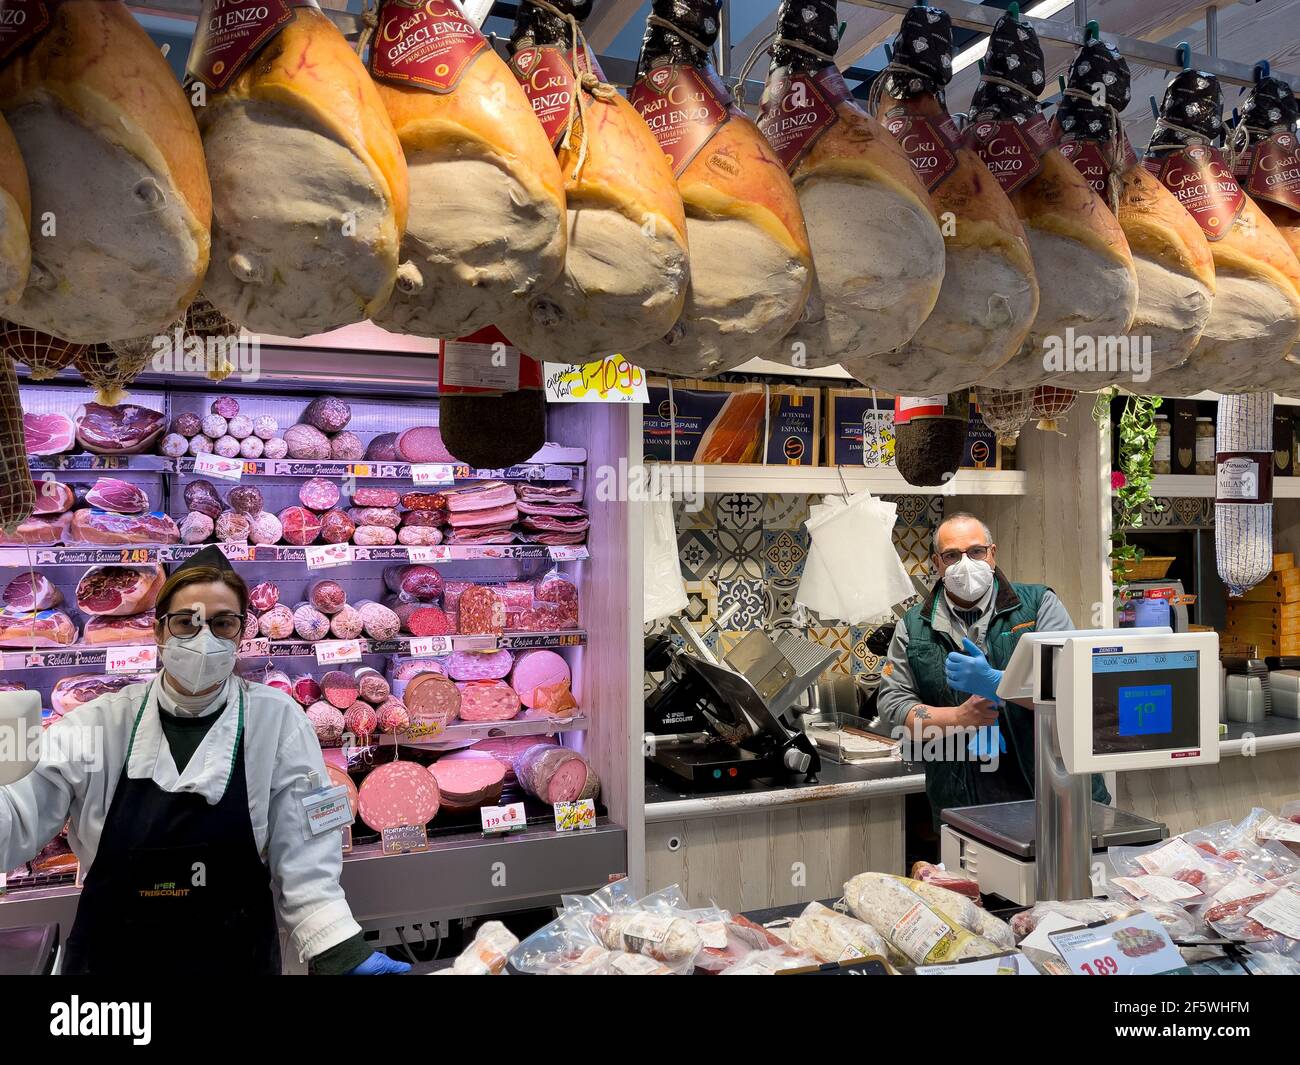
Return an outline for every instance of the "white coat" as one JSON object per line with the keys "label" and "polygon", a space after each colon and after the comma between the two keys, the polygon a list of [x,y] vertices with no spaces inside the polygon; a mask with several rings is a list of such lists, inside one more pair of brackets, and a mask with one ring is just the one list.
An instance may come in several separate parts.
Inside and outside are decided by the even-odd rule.
{"label": "white coat", "polygon": [[234,754],[238,724],[237,685],[245,685],[244,757],[252,828],[256,844],[270,871],[277,914],[301,960],[309,960],[360,932],[339,884],[342,860],[339,830],[311,837],[302,798],[313,790],[312,775],[324,786],[329,783],[318,741],[301,707],[286,694],[263,684],[231,680],[222,717],[207,732],[183,773],[178,772],[160,722],[156,680],[132,742],[132,730],[149,686],[142,682],[105,695],[70,712],[46,731],[38,767],[26,779],[0,789],[0,869],[11,869],[33,857],[69,822],[68,841],[85,871],[91,869],[127,753],[131,751],[127,773],[131,779],[150,779],[165,792],[198,794],[215,806],[225,789]]}

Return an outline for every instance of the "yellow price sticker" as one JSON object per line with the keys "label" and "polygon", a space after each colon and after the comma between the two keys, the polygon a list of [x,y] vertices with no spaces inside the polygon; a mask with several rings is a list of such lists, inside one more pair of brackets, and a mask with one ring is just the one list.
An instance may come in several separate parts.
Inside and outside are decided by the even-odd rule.
{"label": "yellow price sticker", "polygon": [[640,368],[630,363],[621,355],[614,355],[583,364],[545,363],[544,378],[547,399],[554,402],[648,403],[645,372]]}

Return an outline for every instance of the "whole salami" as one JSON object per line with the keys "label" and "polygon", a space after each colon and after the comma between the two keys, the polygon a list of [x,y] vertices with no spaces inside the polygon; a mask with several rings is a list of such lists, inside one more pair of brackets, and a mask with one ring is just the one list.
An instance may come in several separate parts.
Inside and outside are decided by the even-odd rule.
{"label": "whole salami", "polygon": [[354,433],[350,431],[342,431],[333,435],[330,440],[331,458],[336,461],[353,461],[362,459],[365,452],[365,447],[360,438]]}
{"label": "whole salami", "polygon": [[440,493],[408,492],[401,497],[401,505],[405,508],[411,510],[440,510],[445,512],[447,508],[447,499],[445,495]]}
{"label": "whole salami", "polygon": [[263,455],[265,446],[263,441],[258,436],[248,436],[243,439],[240,444],[240,456],[246,459],[260,459]]}
{"label": "whole salami", "polygon": [[292,682],[292,693],[295,699],[305,707],[309,706],[323,699],[322,691],[316,679],[309,674],[303,674],[293,677]]}
{"label": "whole salami", "polygon": [[294,632],[294,614],[285,604],[278,604],[268,611],[261,614],[259,621],[259,627],[262,636],[274,640],[285,640]]}
{"label": "whole salami", "polygon": [[256,585],[250,590],[249,597],[250,605],[260,612],[268,611],[279,602],[279,592],[278,587],[274,582],[266,581]]}
{"label": "whole salami", "polygon": [[434,727],[445,727],[458,717],[461,705],[461,694],[457,686],[443,675],[433,672],[422,672],[407,680],[402,697],[413,725],[427,728]]}
{"label": "whole salami", "polygon": [[306,709],[306,716],[313,726],[321,746],[337,746],[342,736],[345,726],[344,714],[337,708],[326,702],[317,702]]}
{"label": "whole salami", "polygon": [[377,710],[380,732],[387,734],[396,735],[406,732],[411,723],[407,708],[402,701],[395,698],[389,698]]}
{"label": "whole salami", "polygon": [[521,705],[518,697],[508,684],[498,680],[457,682],[461,695],[459,715],[463,721],[492,722],[509,720],[519,713]]}
{"label": "whole salami", "polygon": [[287,454],[288,450],[287,443],[282,437],[274,437],[265,441],[264,445],[263,454],[263,458],[274,460],[284,458]]}
{"label": "whole salami", "polygon": [[399,458],[395,446],[398,433],[383,433],[373,438],[367,448],[364,456],[367,460],[383,462],[398,462]]}
{"label": "whole salami", "polygon": [[190,438],[188,446],[189,455],[196,456],[203,454],[211,454],[214,450],[213,445],[213,441],[204,435],[201,435]]}
{"label": "whole salami", "polygon": [[184,491],[184,501],[188,510],[205,514],[215,521],[225,508],[215,486],[209,481],[202,479],[198,479],[187,484]]}
{"label": "whole salami", "polygon": [[405,510],[399,512],[403,528],[427,527],[436,528],[446,524],[447,515],[445,511],[436,510]]}
{"label": "whole salami", "polygon": [[388,681],[376,670],[371,667],[361,667],[354,671],[354,676],[357,681],[360,698],[375,707],[382,706],[392,695],[391,688]]}
{"label": "whole salami", "polygon": [[506,648],[487,652],[457,651],[448,658],[447,674],[454,681],[480,680],[499,680],[510,674],[514,659],[512,653]]}
{"label": "whole salami", "polygon": [[351,503],[357,507],[372,507],[395,508],[400,504],[400,493],[393,489],[363,486],[355,489],[352,494]]}
{"label": "whole salami", "polygon": [[276,544],[281,540],[283,533],[283,528],[277,516],[268,512],[263,511],[250,516],[249,542],[255,545],[263,545]]}
{"label": "whole salami", "polygon": [[397,510],[391,508],[377,507],[352,507],[348,513],[357,526],[380,526],[395,530],[401,523],[401,519]]}
{"label": "whole salami", "polygon": [[226,435],[217,439],[213,446],[213,451],[220,456],[230,458],[234,458],[240,454],[240,441],[231,435]]}
{"label": "whole salami", "polygon": [[378,730],[378,716],[374,708],[362,701],[357,701],[352,704],[345,713],[345,731],[350,733],[364,743]]}
{"label": "whole salami", "polygon": [[171,432],[188,438],[198,435],[202,432],[202,420],[200,415],[190,412],[185,412],[175,416],[172,421]]}
{"label": "whole salami", "polygon": [[267,441],[274,439],[278,430],[278,423],[272,416],[263,415],[253,418],[253,433],[260,439]]}
{"label": "whole salami", "polygon": [[325,513],[321,518],[320,539],[326,543],[348,543],[356,532],[355,524],[345,511],[336,508]]}
{"label": "whole salami", "polygon": [[500,634],[504,631],[505,617],[504,606],[498,594],[489,587],[475,585],[468,588],[462,593],[458,605],[458,629],[461,634]]}
{"label": "whole salami", "polygon": [[599,781],[595,771],[581,754],[567,747],[538,744],[530,747],[514,759],[514,774],[525,791],[551,805],[560,802],[571,802],[594,797],[599,793]]}
{"label": "whole salami", "polygon": [[206,541],[213,533],[215,527],[213,519],[206,514],[198,511],[191,511],[181,521],[179,525],[180,540],[184,544],[197,544]]}
{"label": "whole salami", "polygon": [[226,510],[218,517],[215,523],[215,536],[219,542],[247,542],[251,531],[251,524],[247,515],[231,510]]}
{"label": "whole salami", "polygon": [[263,499],[261,491],[256,487],[244,485],[239,485],[230,489],[227,498],[227,503],[232,510],[247,515],[255,514],[263,510]]}
{"label": "whole salami", "polygon": [[326,616],[310,604],[305,602],[295,606],[294,617],[295,630],[300,638],[308,642],[316,642],[323,639],[330,634],[330,621]]}
{"label": "whole salami", "polygon": [[333,482],[321,477],[313,477],[304,482],[299,489],[298,496],[301,504],[311,510],[318,512],[329,511],[338,504],[341,496],[339,486]]}
{"label": "whole salami", "polygon": [[356,527],[353,536],[353,542],[360,546],[393,546],[397,541],[397,534],[394,529],[382,526],[368,525],[361,525]]}
{"label": "whole salami", "polygon": [[299,546],[305,546],[314,543],[321,531],[321,518],[306,507],[292,506],[279,511],[278,517],[283,528],[283,536],[287,543]]}
{"label": "whole salami", "polygon": [[388,640],[397,636],[401,628],[400,620],[394,612],[381,604],[370,601],[362,601],[357,604],[357,609],[360,614],[366,634],[373,640]]}
{"label": "whole salami", "polygon": [[360,816],[364,823],[377,832],[406,825],[422,825],[433,819],[439,810],[440,799],[437,781],[427,770],[411,762],[397,761],[379,766],[368,775],[360,786],[358,803]]}
{"label": "whole salami", "polygon": [[340,670],[332,670],[325,674],[319,684],[326,700],[335,707],[341,710],[345,710],[358,700],[359,693],[356,680],[351,674]]}
{"label": "whole salami", "polygon": [[351,409],[348,403],[341,399],[331,396],[320,396],[313,400],[304,411],[301,420],[325,433],[337,432],[346,428],[351,418]]}
{"label": "whole salami", "polygon": [[337,639],[344,640],[355,639],[361,636],[364,630],[364,624],[360,613],[353,606],[345,604],[330,620],[330,631],[332,636]]}
{"label": "whole salami", "polygon": [[440,528],[426,526],[403,526],[396,531],[399,544],[410,546],[435,546],[441,543],[443,538]]}
{"label": "whole salami", "polygon": [[443,594],[444,582],[438,570],[431,566],[417,564],[385,567],[383,580],[390,591],[403,594],[412,598],[427,601],[436,600]]}
{"label": "whole salami", "polygon": [[328,438],[312,425],[298,424],[288,427],[283,436],[289,457],[300,460],[326,460],[330,458],[330,447]]}
{"label": "whole salami", "polygon": [[346,603],[346,594],[342,586],[335,580],[325,578],[314,581],[311,585],[308,594],[308,599],[312,606],[323,614],[332,616],[340,611]]}

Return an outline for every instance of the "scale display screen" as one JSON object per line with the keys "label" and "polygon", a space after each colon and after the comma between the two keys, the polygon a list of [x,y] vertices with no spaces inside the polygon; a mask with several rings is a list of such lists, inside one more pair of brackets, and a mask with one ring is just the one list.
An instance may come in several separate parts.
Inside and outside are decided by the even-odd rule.
{"label": "scale display screen", "polygon": [[1192,748],[1199,747],[1199,651],[1173,651],[1163,652],[1096,654],[1092,655],[1093,725],[1093,754],[1098,755]]}

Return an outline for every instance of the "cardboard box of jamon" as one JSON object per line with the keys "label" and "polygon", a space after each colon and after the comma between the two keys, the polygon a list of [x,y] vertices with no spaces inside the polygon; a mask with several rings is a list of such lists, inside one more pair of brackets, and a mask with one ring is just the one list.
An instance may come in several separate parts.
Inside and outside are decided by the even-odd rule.
{"label": "cardboard box of jamon", "polygon": [[814,466],[819,463],[821,390],[784,385],[672,379],[651,378],[648,383],[648,403],[643,412],[643,442],[645,459],[706,464],[751,464]]}

